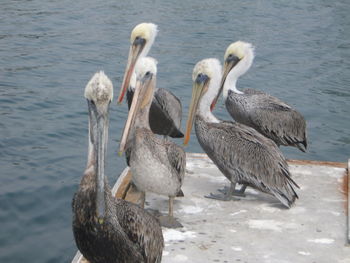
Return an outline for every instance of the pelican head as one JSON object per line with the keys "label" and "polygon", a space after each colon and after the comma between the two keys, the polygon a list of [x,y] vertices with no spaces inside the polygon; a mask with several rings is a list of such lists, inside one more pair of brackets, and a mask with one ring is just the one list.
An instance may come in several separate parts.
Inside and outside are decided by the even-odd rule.
{"label": "pelican head", "polygon": [[101,71],[94,74],[94,75],[88,83],[85,89],[84,95],[87,100],[91,102],[93,102],[97,105],[107,105],[107,107],[113,98],[113,87],[112,83],[109,78],[105,75],[103,71]]}
{"label": "pelican head", "polygon": [[241,41],[237,41],[229,45],[225,52],[224,59],[223,73],[219,91],[211,106],[211,110],[214,108],[217,101],[223,90],[226,79],[228,75],[232,70],[234,68],[237,70],[235,78],[237,78],[241,75],[245,73],[250,67],[253,61],[254,55],[254,46],[250,43]]}
{"label": "pelican head", "polygon": [[88,83],[85,89],[85,97],[88,103],[89,117],[89,150],[88,167],[93,167],[93,171],[96,176],[96,183],[97,187],[96,191],[97,195],[96,200],[96,212],[98,220],[102,220],[105,214],[104,187],[104,174],[105,162],[104,157],[106,153],[108,137],[108,118],[109,106],[113,96],[113,88],[112,83],[106,75],[101,71],[96,73]]}
{"label": "pelican head", "polygon": [[132,30],[130,39],[131,47],[130,45],[128,60],[124,76],[123,81],[118,100],[118,103],[121,103],[125,94],[126,90],[129,86],[131,77],[138,59],[147,55],[154,41],[158,31],[156,25],[152,23],[140,23]]}
{"label": "pelican head", "polygon": [[209,58],[201,61],[196,64],[193,71],[192,78],[193,83],[192,96],[190,107],[189,114],[186,126],[186,133],[184,141],[184,145],[187,145],[190,138],[190,133],[193,125],[194,117],[198,109],[204,116],[208,116],[208,114],[211,114],[210,110],[210,106],[214,98],[218,92],[221,74],[221,65],[218,59],[213,58]]}
{"label": "pelican head", "polygon": [[135,91],[132,102],[124,129],[122,137],[120,144],[119,153],[122,153],[125,149],[126,143],[132,126],[134,126],[137,113],[142,110],[149,109],[152,102],[154,91],[156,84],[157,65],[157,61],[153,58],[149,57],[142,57],[135,67],[136,79],[136,84]]}

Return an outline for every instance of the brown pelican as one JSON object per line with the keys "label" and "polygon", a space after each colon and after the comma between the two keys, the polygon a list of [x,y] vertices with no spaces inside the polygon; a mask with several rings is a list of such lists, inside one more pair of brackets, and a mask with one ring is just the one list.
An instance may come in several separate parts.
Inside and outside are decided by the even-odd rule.
{"label": "brown pelican", "polygon": [[120,144],[120,152],[125,151],[127,143],[132,149],[130,159],[130,167],[132,175],[132,181],[141,192],[152,192],[169,197],[169,214],[160,218],[162,225],[168,227],[180,227],[181,225],[173,218],[173,202],[174,198],[181,191],[181,187],[184,177],[186,163],[184,150],[172,142],[160,139],[153,134],[149,126],[149,112],[156,83],[156,77],[157,69],[155,59],[147,57],[141,58],[136,67],[137,81],[134,97],[129,113]]}
{"label": "brown pelican", "polygon": [[108,136],[108,117],[109,105],[112,99],[113,93],[112,83],[102,71],[95,74],[86,87],[85,94],[88,103],[89,115],[89,142],[87,167],[83,176],[78,190],[74,196],[72,204],[73,212],[73,231],[77,247],[87,260],[92,263],[119,262],[145,262],[152,263],[161,261],[164,244],[161,227],[158,220],[138,206],[121,199],[116,199],[112,196],[108,181],[104,174],[105,163],[104,158],[106,152]]}
{"label": "brown pelican", "polygon": [[304,117],[297,111],[290,106],[278,99],[263,92],[252,89],[246,89],[240,92],[236,87],[237,79],[242,75],[250,68],[254,58],[254,47],[249,43],[238,41],[229,46],[226,51],[224,58],[224,67],[220,90],[212,105],[213,108],[222,91],[226,107],[230,114],[236,121],[252,127],[265,136],[273,140],[278,145],[291,146],[296,147],[305,153],[307,147],[306,124]]}
{"label": "brown pelican", "polygon": [[[151,106],[149,119],[150,123],[150,127],[153,133],[161,135],[168,136],[175,138],[182,138],[183,134],[180,130],[181,125],[182,107],[180,100],[171,92],[163,88],[155,89],[154,97]],[[148,53],[152,45],[157,34],[157,25],[150,23],[141,23],[134,28],[131,33],[131,43],[128,60],[118,101],[118,104],[122,102],[125,93],[127,90],[127,98],[129,109],[131,105],[134,92],[134,87],[131,82],[131,80],[135,66],[140,58],[145,57]]]}
{"label": "brown pelican", "polygon": [[[230,180],[231,186],[224,195],[216,195],[212,194],[208,197],[221,200],[229,200],[233,199],[232,194],[243,195],[247,185],[267,193],[274,195],[285,207],[290,207],[298,196],[292,186],[298,187],[295,182],[291,179],[287,163],[276,144],[271,140],[265,137],[252,128],[239,123],[225,122],[220,121],[210,112],[210,107],[220,87],[221,69],[220,62],[216,59],[206,59],[197,63],[193,71],[193,86],[192,97],[186,131],[184,145],[188,143],[193,122],[194,121],[197,138],[202,148],[225,176]],[[236,183],[244,184],[239,191],[235,189]]]}

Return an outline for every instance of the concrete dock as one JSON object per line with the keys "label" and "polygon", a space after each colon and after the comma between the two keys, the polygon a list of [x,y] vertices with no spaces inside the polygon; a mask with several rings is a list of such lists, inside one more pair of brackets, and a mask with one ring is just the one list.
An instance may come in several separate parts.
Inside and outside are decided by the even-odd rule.
{"label": "concrete dock", "polygon": [[[269,262],[273,263],[302,262],[337,262],[341,263],[350,262],[350,254],[348,222],[348,164],[306,161],[289,161],[290,171],[294,179],[300,187],[297,191],[299,198],[291,209],[286,209],[272,196],[247,188],[245,197],[237,201],[220,201],[204,198],[208,194],[230,184],[228,180],[223,176],[212,162],[204,154],[187,154],[187,172],[182,189],[186,197],[176,198],[174,205],[174,215],[185,227],[178,229],[163,229],[165,244],[162,263],[181,262]],[[130,174],[127,168],[118,180],[114,188],[116,195],[131,201],[137,202],[139,194],[132,189],[126,192],[127,186],[130,179]],[[166,197],[150,194],[146,195],[146,208],[156,209],[166,215],[168,207],[168,201]],[[84,262],[79,252],[72,262]]]}

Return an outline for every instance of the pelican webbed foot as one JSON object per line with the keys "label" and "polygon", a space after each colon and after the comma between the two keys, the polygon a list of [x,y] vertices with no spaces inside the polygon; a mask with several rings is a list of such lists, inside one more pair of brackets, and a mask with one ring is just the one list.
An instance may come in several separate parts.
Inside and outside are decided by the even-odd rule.
{"label": "pelican webbed foot", "polygon": [[173,204],[174,198],[173,196],[169,196],[169,211],[167,216],[162,216],[158,217],[158,218],[160,222],[161,226],[169,228],[179,228],[183,227],[181,223],[180,223],[174,218],[173,213]]}
{"label": "pelican webbed foot", "polygon": [[[246,187],[248,186],[244,185],[238,190],[234,189],[232,192],[233,197],[234,196],[241,197],[246,197],[245,193],[244,193],[246,189]],[[228,194],[229,190],[230,192],[231,187],[228,187],[226,186],[222,189],[218,189],[219,192],[224,194]]]}
{"label": "pelican webbed foot", "polygon": [[174,216],[164,215],[166,216],[162,216],[158,217],[158,218],[160,222],[161,226],[168,228],[180,228],[184,226],[173,217]]}
{"label": "pelican webbed foot", "polygon": [[223,201],[239,201],[240,199],[235,197],[231,194],[224,194],[226,193],[220,194],[215,194],[211,193],[208,195],[203,196],[206,198],[218,200]]}
{"label": "pelican webbed foot", "polygon": [[237,201],[241,199],[235,197],[235,196],[244,197],[245,197],[245,194],[244,194],[246,187],[246,185],[243,185],[240,190],[237,190],[235,189],[236,183],[231,182],[230,187],[225,187],[222,189],[218,189],[219,192],[221,192],[221,194],[217,194],[209,193],[211,194],[204,197],[209,198],[224,201],[231,201],[229,200]]}

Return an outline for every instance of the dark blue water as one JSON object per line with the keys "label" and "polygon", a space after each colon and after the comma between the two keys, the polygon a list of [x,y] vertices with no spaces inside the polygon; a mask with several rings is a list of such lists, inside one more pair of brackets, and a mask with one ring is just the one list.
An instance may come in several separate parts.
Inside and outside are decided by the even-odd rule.
{"label": "dark blue water", "polygon": [[[184,110],[184,126],[192,89],[191,75],[194,64],[203,58],[216,57],[222,60],[226,48],[232,41],[241,40],[252,42],[256,47],[256,57],[253,67],[238,83],[239,88],[250,87],[260,89],[276,96],[297,108],[307,118],[310,147],[308,153],[304,154],[295,149],[282,149],[288,158],[323,160],[344,162],[350,157],[350,2],[306,0],[294,1],[191,1],[142,1],[84,0],[68,1],[26,0],[16,1],[1,1],[0,14],[0,184],[0,262],[69,262],[76,251],[71,229],[71,200],[85,167],[87,148],[87,106],[83,94],[84,87],[95,71],[103,69],[112,80],[118,93],[128,53],[130,31],[139,22],[153,22],[159,25],[159,34],[150,54],[158,59],[158,85],[170,89],[181,98]],[[113,183],[125,166],[124,157],[118,157],[116,151],[127,112],[126,104],[118,107],[115,102],[111,108],[110,137],[106,172]],[[187,152],[202,152],[193,134]],[[220,118],[229,118],[222,105],[214,111]]]}

